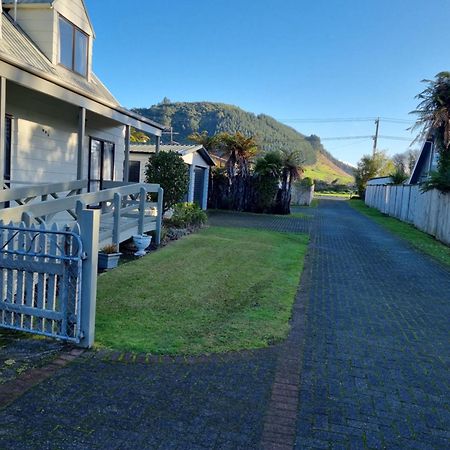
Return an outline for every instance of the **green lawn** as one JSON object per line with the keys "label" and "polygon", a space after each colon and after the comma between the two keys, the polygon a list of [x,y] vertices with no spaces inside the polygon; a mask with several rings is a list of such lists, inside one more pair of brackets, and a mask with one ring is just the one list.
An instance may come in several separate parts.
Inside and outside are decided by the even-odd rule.
{"label": "green lawn", "polygon": [[436,259],[445,265],[450,266],[450,247],[438,241],[431,236],[417,229],[413,226],[409,224],[388,216],[373,208],[367,207],[362,200],[352,200],[348,203],[358,211],[371,218],[380,225],[409,242],[412,246]]}
{"label": "green lawn", "polygon": [[350,195],[349,193],[335,192],[317,192],[317,191],[313,194],[317,197],[324,197],[322,196],[329,197],[337,197],[350,199]]}
{"label": "green lawn", "polygon": [[97,346],[124,350],[162,354],[197,354],[265,347],[286,337],[289,329],[289,319],[302,268],[308,242],[307,235],[262,231],[251,229],[211,227],[172,243],[168,246],[141,259],[99,276],[98,285],[96,340]]}

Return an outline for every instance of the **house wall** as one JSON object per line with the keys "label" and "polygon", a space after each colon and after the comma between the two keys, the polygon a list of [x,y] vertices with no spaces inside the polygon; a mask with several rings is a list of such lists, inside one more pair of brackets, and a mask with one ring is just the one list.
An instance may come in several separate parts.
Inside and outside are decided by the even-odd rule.
{"label": "house wall", "polygon": [[58,19],[60,14],[86,33],[89,37],[89,46],[88,75],[91,71],[92,65],[93,31],[81,0],[57,0],[52,9],[47,5],[32,6],[28,5],[18,6],[17,13],[17,22],[53,64],[57,64],[59,60],[59,24]]}
{"label": "house wall", "polygon": [[58,29],[56,25],[55,11],[48,6],[37,8],[22,7],[18,6],[17,13],[17,22],[32,39],[43,53],[54,63],[57,63],[58,40]]}
{"label": "house wall", "polygon": [[196,152],[183,156],[183,159],[187,164],[196,166],[204,168],[209,168],[209,166],[200,155]]}
{"label": "house wall", "polygon": [[[12,128],[12,151],[11,170],[12,180],[17,182],[36,183],[46,183],[77,180],[78,139],[78,108],[66,103],[21,87],[12,83],[8,83],[6,113],[13,115]],[[125,127],[111,120],[88,112],[86,124],[86,137],[84,145],[84,155],[83,178],[87,179],[88,175],[89,153],[89,136],[114,142],[115,146],[115,180],[123,180],[124,141]]]}
{"label": "house wall", "polygon": [[372,185],[367,187],[366,191],[365,202],[368,206],[373,207],[386,214],[397,218],[405,222],[412,224],[419,229],[435,237],[446,244],[450,245],[450,195],[442,193],[436,189],[426,192],[422,192],[419,185],[402,185],[398,186],[390,185]]}

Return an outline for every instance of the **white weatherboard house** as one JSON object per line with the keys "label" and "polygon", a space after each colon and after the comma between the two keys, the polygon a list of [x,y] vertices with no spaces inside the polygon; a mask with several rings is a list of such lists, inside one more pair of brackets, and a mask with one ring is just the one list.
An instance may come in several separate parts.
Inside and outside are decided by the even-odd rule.
{"label": "white weatherboard house", "polygon": [[[168,145],[159,145],[160,151],[171,151],[176,152],[181,156],[188,167],[190,180],[188,191],[184,200],[188,202],[195,202],[203,209],[207,209],[209,174],[210,168],[214,166],[215,164],[211,156],[202,145],[189,145],[172,144]],[[131,144],[131,150],[129,168],[129,180],[136,182],[145,182],[145,167],[149,159],[149,155],[156,153],[156,146],[145,144]]]}
{"label": "white weatherboard house", "polygon": [[[0,190],[0,219],[19,221],[25,212],[32,218],[44,217],[48,223],[49,218],[59,214],[58,207],[76,220],[75,204],[66,199],[73,198],[88,206],[101,206],[104,213],[107,205],[111,206],[116,193],[116,205],[124,206],[124,198],[138,202],[141,189],[153,189],[148,186],[127,186],[128,176],[130,126],[157,137],[157,143],[165,127],[122,107],[92,71],[92,57],[95,34],[83,0],[7,0],[1,2],[0,45],[0,173],[3,190]],[[105,214],[101,230],[100,243],[125,240],[138,230],[138,222],[133,220],[130,202],[113,240],[111,228],[118,215]],[[140,231],[155,229],[155,225],[141,218]],[[46,208],[36,205],[38,201],[46,204]],[[142,201],[140,212],[144,214]]]}

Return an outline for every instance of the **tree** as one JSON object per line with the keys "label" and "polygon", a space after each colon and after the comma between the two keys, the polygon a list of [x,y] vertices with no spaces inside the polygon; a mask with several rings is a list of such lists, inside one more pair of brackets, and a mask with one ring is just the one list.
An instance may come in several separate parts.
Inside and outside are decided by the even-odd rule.
{"label": "tree", "polygon": [[439,154],[437,173],[432,174],[430,181],[426,184],[425,189],[437,188],[443,191],[450,191],[450,72],[441,72],[436,75],[435,80],[422,80],[429,85],[426,89],[416,96],[420,101],[415,111],[412,112],[419,116],[414,127],[422,129],[418,137],[432,138]]}
{"label": "tree", "polygon": [[214,150],[217,145],[218,140],[216,135],[210,137],[207,131],[203,131],[202,133],[196,132],[193,133],[188,136],[189,140],[203,146],[207,151],[211,151]]}
{"label": "tree", "polygon": [[395,171],[394,165],[391,160],[387,156],[385,151],[377,151],[374,156],[368,155],[364,155],[358,163],[357,167],[354,171],[356,185],[358,193],[361,198],[364,198],[366,186],[369,179],[381,176],[388,176]]}
{"label": "tree", "polygon": [[292,187],[292,183],[299,178],[303,170],[302,166],[304,162],[301,153],[297,150],[282,150],[280,153],[282,162],[281,181],[281,187],[278,192],[275,211],[280,214],[290,214],[291,193]]}
{"label": "tree", "polygon": [[217,144],[222,151],[227,157],[227,162],[226,167],[230,185],[230,193],[232,200],[232,208],[239,211],[245,211],[248,205],[248,197],[250,170],[250,165],[253,159],[258,154],[258,148],[256,140],[254,136],[246,136],[239,132],[234,133],[236,134],[222,133],[216,136],[217,140]]}
{"label": "tree", "polygon": [[181,156],[174,152],[161,152],[151,155],[146,166],[146,182],[159,184],[164,190],[164,194],[163,211],[166,212],[177,203],[181,201],[187,192],[189,185],[189,174],[186,165]]}
{"label": "tree", "polygon": [[252,210],[256,212],[271,212],[273,208],[279,187],[279,182],[283,166],[283,164],[280,152],[270,152],[258,159],[257,159],[255,164],[252,188],[252,196],[251,200]]}
{"label": "tree", "polygon": [[144,133],[135,129],[133,126],[131,129],[130,138],[130,142],[135,143],[148,143],[150,139],[150,137]]}

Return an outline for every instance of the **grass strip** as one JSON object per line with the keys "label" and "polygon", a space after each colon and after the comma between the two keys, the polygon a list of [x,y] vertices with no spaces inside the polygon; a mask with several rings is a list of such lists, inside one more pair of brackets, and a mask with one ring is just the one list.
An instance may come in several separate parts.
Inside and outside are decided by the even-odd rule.
{"label": "grass strip", "polygon": [[220,227],[211,227],[172,243],[167,247],[138,260],[101,275],[98,281],[96,336],[97,346],[122,350],[160,354],[200,354],[266,347],[285,338],[288,334],[291,311],[303,266],[309,238],[305,234],[283,233],[251,229]]}

